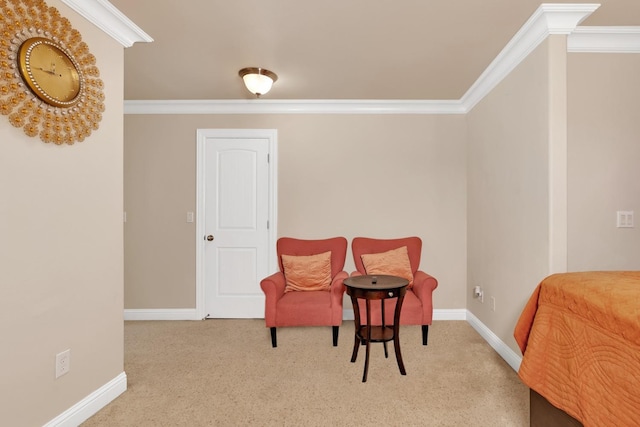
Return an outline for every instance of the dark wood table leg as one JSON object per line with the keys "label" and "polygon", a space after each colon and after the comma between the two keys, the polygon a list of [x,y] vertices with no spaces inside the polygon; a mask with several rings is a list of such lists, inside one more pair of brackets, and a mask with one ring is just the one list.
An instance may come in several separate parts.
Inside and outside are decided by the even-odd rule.
{"label": "dark wood table leg", "polygon": [[[386,325],[385,318],[385,301],[386,300],[382,299],[380,300],[381,306],[381,317],[382,329],[383,333],[384,333]],[[384,348],[384,352],[385,358],[388,358],[388,352],[387,343],[385,340],[383,343]]]}
{"label": "dark wood table leg", "polygon": [[361,343],[361,336],[360,338],[361,330],[361,326],[359,308],[358,303],[356,298],[352,296],[351,299],[354,312],[355,332],[354,336],[355,338],[354,346],[352,354],[351,362],[353,363],[356,361],[359,347]]}
{"label": "dark wood table leg", "polygon": [[370,351],[371,333],[371,323],[370,304],[370,300],[366,298],[367,329],[366,350],[365,364],[362,382],[366,382],[367,378],[369,362]]}
{"label": "dark wood table leg", "polygon": [[400,348],[399,335],[399,330],[400,318],[401,306],[404,298],[404,294],[398,297],[396,305],[394,316],[394,327],[393,325],[394,333],[394,347],[397,361],[400,372],[402,375],[406,375],[406,371],[403,362]]}

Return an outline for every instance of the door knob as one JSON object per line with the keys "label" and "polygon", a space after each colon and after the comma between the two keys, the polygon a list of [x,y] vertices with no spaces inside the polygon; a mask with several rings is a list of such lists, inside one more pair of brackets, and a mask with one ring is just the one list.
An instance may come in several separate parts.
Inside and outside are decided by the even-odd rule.
{"label": "door knob", "polygon": [[214,236],[212,235],[208,235],[207,237],[206,235],[206,240],[208,241],[212,241],[214,240]]}

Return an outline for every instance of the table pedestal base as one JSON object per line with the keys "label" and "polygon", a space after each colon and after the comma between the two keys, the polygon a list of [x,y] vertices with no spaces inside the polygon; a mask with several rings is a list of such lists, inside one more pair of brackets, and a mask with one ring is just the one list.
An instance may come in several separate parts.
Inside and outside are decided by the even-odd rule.
{"label": "table pedestal base", "polygon": [[351,360],[352,364],[356,361],[360,345],[366,345],[365,364],[362,382],[366,382],[368,373],[370,350],[370,342],[382,342],[384,347],[385,358],[388,358],[387,342],[393,340],[394,342],[394,349],[399,369],[402,375],[406,375],[406,371],[403,362],[401,354],[398,336],[395,325],[391,326],[373,326],[370,328],[365,325],[360,327],[360,332],[355,334],[355,340]]}
{"label": "table pedestal base", "polygon": [[[394,349],[399,370],[402,375],[407,375],[402,358],[399,340],[399,323],[402,304],[406,291],[408,280],[392,276],[357,276],[345,280],[347,291],[351,298],[354,311],[355,323],[355,331],[354,346],[351,359],[352,363],[356,361],[360,345],[366,345],[365,365],[362,382],[366,382],[368,373],[370,350],[370,344],[374,342],[383,343],[385,358],[388,358],[387,342],[394,340]],[[385,300],[390,298],[397,298],[394,314],[394,321],[392,325],[385,325],[384,305]],[[381,310],[381,325],[371,325],[371,300],[380,300]],[[359,299],[365,300],[366,306],[366,324],[363,325],[360,318]]]}

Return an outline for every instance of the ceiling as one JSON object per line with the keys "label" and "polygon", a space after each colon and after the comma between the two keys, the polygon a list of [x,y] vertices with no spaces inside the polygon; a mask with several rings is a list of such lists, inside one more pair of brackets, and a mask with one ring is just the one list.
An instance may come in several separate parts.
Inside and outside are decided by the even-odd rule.
{"label": "ceiling", "polygon": [[[250,66],[266,68],[278,74],[278,80],[264,99],[380,100],[430,100],[459,99],[541,4],[540,0],[335,0],[314,1],[289,0],[110,0],[115,6],[155,40],[151,43],[138,43],[125,50],[125,100],[251,99],[255,97],[245,89],[238,72],[241,68]],[[640,26],[640,0],[600,0],[601,7],[579,25],[602,26]],[[583,1],[546,1],[546,3],[587,3]]]}

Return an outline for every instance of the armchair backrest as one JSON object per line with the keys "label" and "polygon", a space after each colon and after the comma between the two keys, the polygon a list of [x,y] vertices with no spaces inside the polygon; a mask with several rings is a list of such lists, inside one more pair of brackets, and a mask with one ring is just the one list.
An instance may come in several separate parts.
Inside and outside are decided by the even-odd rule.
{"label": "armchair backrest", "polygon": [[422,242],[420,237],[410,237],[395,239],[378,239],[359,237],[354,238],[352,242],[352,249],[355,267],[359,273],[367,274],[362,260],[361,255],[366,254],[371,254],[380,253],[406,246],[413,274],[418,270],[420,262]]}
{"label": "armchair backrest", "polygon": [[337,237],[319,240],[307,240],[284,237],[280,237],[277,242],[277,252],[280,271],[284,272],[281,255],[304,256],[314,255],[326,252],[331,250],[331,278],[335,277],[340,271],[343,271],[346,258],[347,246],[347,239],[343,237]]}

